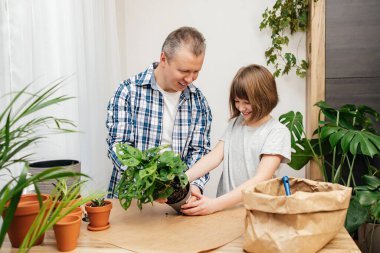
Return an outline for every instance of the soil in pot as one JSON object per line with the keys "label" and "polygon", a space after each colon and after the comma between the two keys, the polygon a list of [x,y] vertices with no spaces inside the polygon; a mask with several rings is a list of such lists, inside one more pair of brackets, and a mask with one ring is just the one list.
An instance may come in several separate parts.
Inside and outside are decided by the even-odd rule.
{"label": "soil in pot", "polygon": [[[7,231],[12,247],[19,248],[26,235],[35,219],[40,209],[39,203],[38,199],[37,194],[26,194],[21,196],[21,197],[12,221]],[[44,233],[35,243],[34,245],[38,245],[42,243],[44,239]],[[41,196],[44,204],[49,199],[49,195],[43,194]],[[5,217],[5,211],[2,215]]]}
{"label": "soil in pot", "polygon": [[173,194],[168,197],[166,203],[169,205],[178,212],[180,212],[180,207],[184,204],[185,204],[187,200],[191,197],[190,184],[188,183],[185,188],[182,188],[178,179],[176,178],[173,183],[172,186],[174,190]]}

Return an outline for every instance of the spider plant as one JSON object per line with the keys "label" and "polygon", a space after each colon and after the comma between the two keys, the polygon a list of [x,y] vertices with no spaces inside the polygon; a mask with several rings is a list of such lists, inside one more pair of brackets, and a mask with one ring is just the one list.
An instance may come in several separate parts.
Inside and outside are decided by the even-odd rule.
{"label": "spider plant", "polygon": [[[59,96],[55,94],[67,78],[62,78],[53,82],[52,84],[33,93],[29,92],[31,84],[17,92],[8,94],[11,98],[9,103],[5,108],[0,111],[0,177],[3,178],[3,185],[0,190],[0,214],[6,209],[5,216],[2,223],[0,233],[0,249],[4,240],[6,232],[9,226],[12,221],[23,190],[29,186],[34,185],[36,191],[42,204],[40,193],[37,183],[53,179],[85,175],[81,173],[67,171],[62,168],[52,168],[43,171],[28,178],[28,164],[33,154],[29,147],[42,139],[46,134],[46,130],[51,130],[47,133],[60,133],[75,132],[71,128],[76,126],[72,121],[51,116],[39,116],[33,115],[37,112],[70,99],[73,97],[63,95]],[[21,172],[11,171],[18,165],[24,166]],[[39,131],[43,130],[44,134]],[[4,95],[1,99],[5,99]]]}

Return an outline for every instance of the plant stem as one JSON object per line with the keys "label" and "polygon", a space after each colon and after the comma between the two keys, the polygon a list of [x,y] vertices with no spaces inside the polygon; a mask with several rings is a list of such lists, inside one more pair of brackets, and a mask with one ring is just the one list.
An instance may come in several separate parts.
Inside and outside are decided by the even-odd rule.
{"label": "plant stem", "polygon": [[337,169],[336,173],[332,182],[335,183],[339,183],[338,178],[340,178],[341,170],[343,166],[345,160],[346,154],[343,154],[341,160],[341,161]]}
{"label": "plant stem", "polygon": [[[318,115],[318,129],[317,127],[318,133],[318,137],[319,135],[318,141],[318,145],[321,157],[321,161],[322,160],[321,164],[318,164],[322,172],[324,177],[324,181],[328,181],[326,170],[324,159],[322,148],[321,140],[320,135],[320,125],[319,123],[321,119],[321,114],[322,110],[320,108]],[[315,152],[314,151],[311,147],[313,154],[315,154]]]}
{"label": "plant stem", "polygon": [[[335,170],[336,152],[336,146],[334,146],[333,151],[333,156],[332,169],[332,173],[331,177],[333,180],[334,176]],[[336,126],[339,126],[340,111],[338,109],[337,111],[337,115]]]}
{"label": "plant stem", "polygon": [[356,154],[355,154],[352,160],[352,162],[351,164],[349,160],[347,156],[347,161],[349,165],[349,174],[347,182],[347,187],[350,187],[350,183],[353,172],[353,167],[355,162],[356,156]]}

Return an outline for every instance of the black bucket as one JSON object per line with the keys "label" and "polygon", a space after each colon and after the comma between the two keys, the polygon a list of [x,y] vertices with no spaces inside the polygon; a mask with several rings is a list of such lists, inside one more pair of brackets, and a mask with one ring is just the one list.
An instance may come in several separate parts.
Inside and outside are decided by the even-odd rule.
{"label": "black bucket", "polygon": [[[36,162],[29,164],[29,172],[33,175],[37,174],[47,169],[55,167],[60,167],[70,171],[81,172],[81,164],[79,161],[75,160],[64,159],[62,160],[54,160],[42,161]],[[53,184],[51,184],[56,182],[56,180],[49,180],[39,183],[38,182],[38,186],[41,192],[41,193],[50,194],[52,190],[54,188]],[[67,179],[67,185],[70,186],[74,181],[79,179],[79,177],[70,177],[68,178]]]}

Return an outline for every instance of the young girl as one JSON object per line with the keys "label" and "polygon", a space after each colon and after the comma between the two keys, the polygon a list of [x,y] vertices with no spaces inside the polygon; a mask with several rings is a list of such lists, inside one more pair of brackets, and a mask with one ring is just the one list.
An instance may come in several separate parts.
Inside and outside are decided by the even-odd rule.
{"label": "young girl", "polygon": [[190,182],[214,169],[223,161],[223,172],[217,189],[217,198],[212,199],[195,192],[191,194],[197,198],[181,206],[181,211],[187,215],[207,215],[230,207],[242,202],[242,189],[251,188],[258,183],[272,178],[280,163],[286,163],[290,161],[291,153],[290,133],[286,127],[271,117],[270,113],[277,104],[278,100],[276,85],[273,75],[263,66],[255,65],[250,65],[240,69],[234,78],[231,87],[229,100],[231,115],[231,119],[225,133],[214,149],[190,168],[186,173]]}

